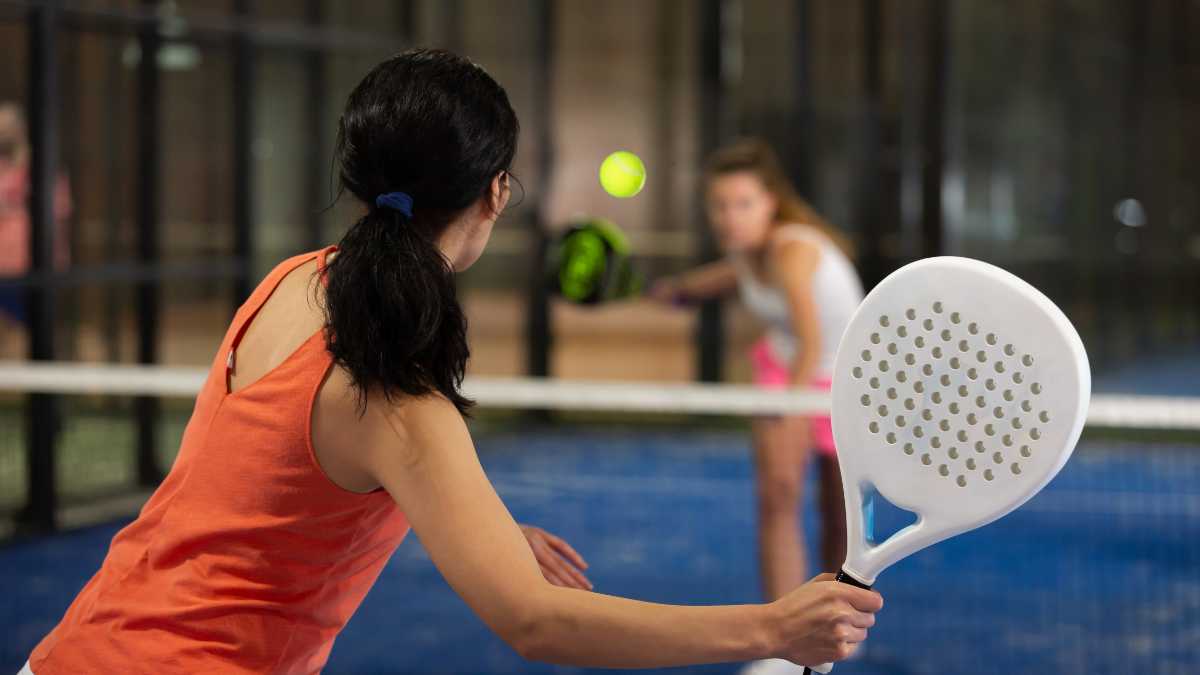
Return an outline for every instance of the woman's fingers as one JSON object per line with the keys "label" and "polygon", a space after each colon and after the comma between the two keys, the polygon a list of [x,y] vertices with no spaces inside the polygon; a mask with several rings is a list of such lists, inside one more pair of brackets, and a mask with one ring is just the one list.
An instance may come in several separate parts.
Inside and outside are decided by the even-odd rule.
{"label": "woman's fingers", "polygon": [[539,565],[545,579],[552,584],[562,587],[570,587],[573,585],[561,578],[556,572],[545,565]]}
{"label": "woman's fingers", "polygon": [[581,555],[577,552],[564,540],[550,533],[546,533],[547,540],[553,548],[570,561],[576,567],[580,569],[587,569],[588,565]]}

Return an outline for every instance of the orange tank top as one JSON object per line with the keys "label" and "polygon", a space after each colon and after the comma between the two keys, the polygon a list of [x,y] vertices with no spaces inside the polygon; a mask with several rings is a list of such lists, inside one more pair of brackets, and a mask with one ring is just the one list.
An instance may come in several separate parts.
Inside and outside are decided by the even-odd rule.
{"label": "orange tank top", "polygon": [[410,527],[386,491],[361,494],[344,490],[328,479],[315,460],[310,433],[311,412],[318,389],[332,363],[319,330],[282,363],[257,381],[230,394],[227,367],[245,328],[285,275],[316,257],[322,272],[327,249],[290,258],[272,271],[235,315],[198,397],[172,469],[133,522],[116,534],[101,568],[78,595],[57,627],[34,650],[29,664],[36,675],[96,673],[319,673],[335,640]]}

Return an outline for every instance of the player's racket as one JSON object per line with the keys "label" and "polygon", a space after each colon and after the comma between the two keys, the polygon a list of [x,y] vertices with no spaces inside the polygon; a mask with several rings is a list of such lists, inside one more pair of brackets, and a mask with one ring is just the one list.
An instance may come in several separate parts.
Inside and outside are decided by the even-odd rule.
{"label": "player's racket", "polygon": [[[980,261],[956,257],[936,257],[912,263],[891,274],[867,295],[848,325],[837,353],[832,389],[832,423],[841,468],[847,511],[848,554],[837,580],[869,589],[881,571],[903,558],[934,543],[994,521],[1027,501],[1052,479],[1070,457],[1083,427],[1090,395],[1090,372],[1084,345],[1066,316],[1042,293],[1010,273]],[[862,505],[864,491],[872,488],[893,504],[916,514],[916,522],[876,545],[867,541]],[[810,669],[827,674],[833,666],[827,664]]]}

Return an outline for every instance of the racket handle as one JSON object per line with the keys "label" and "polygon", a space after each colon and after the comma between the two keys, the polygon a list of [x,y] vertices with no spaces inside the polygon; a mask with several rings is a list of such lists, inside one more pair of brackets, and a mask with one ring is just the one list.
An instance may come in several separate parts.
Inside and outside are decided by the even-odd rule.
{"label": "racket handle", "polygon": [[[871,586],[863,583],[846,573],[844,569],[840,569],[835,578],[837,582],[845,583],[865,590],[870,590]],[[831,672],[833,668],[833,663],[827,663],[817,666],[806,667],[804,670],[804,675],[811,675],[814,673],[819,673],[825,675]]]}

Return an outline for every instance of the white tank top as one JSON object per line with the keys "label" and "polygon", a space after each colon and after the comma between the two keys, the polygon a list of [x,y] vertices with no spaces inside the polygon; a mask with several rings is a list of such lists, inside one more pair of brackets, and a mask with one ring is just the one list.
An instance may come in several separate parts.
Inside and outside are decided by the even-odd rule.
{"label": "white tank top", "polygon": [[[818,377],[831,375],[838,346],[842,335],[853,313],[863,299],[862,285],[850,260],[830,238],[813,226],[794,224],[780,226],[773,236],[801,239],[815,243],[819,248],[819,255],[812,281],[812,289],[819,327],[821,344],[816,346],[820,351],[816,368]],[[760,281],[748,261],[741,256],[732,256],[738,276],[740,296],[748,309],[768,326],[767,335],[773,350],[778,357],[790,363],[802,347],[794,331],[788,300],[784,291]]]}

